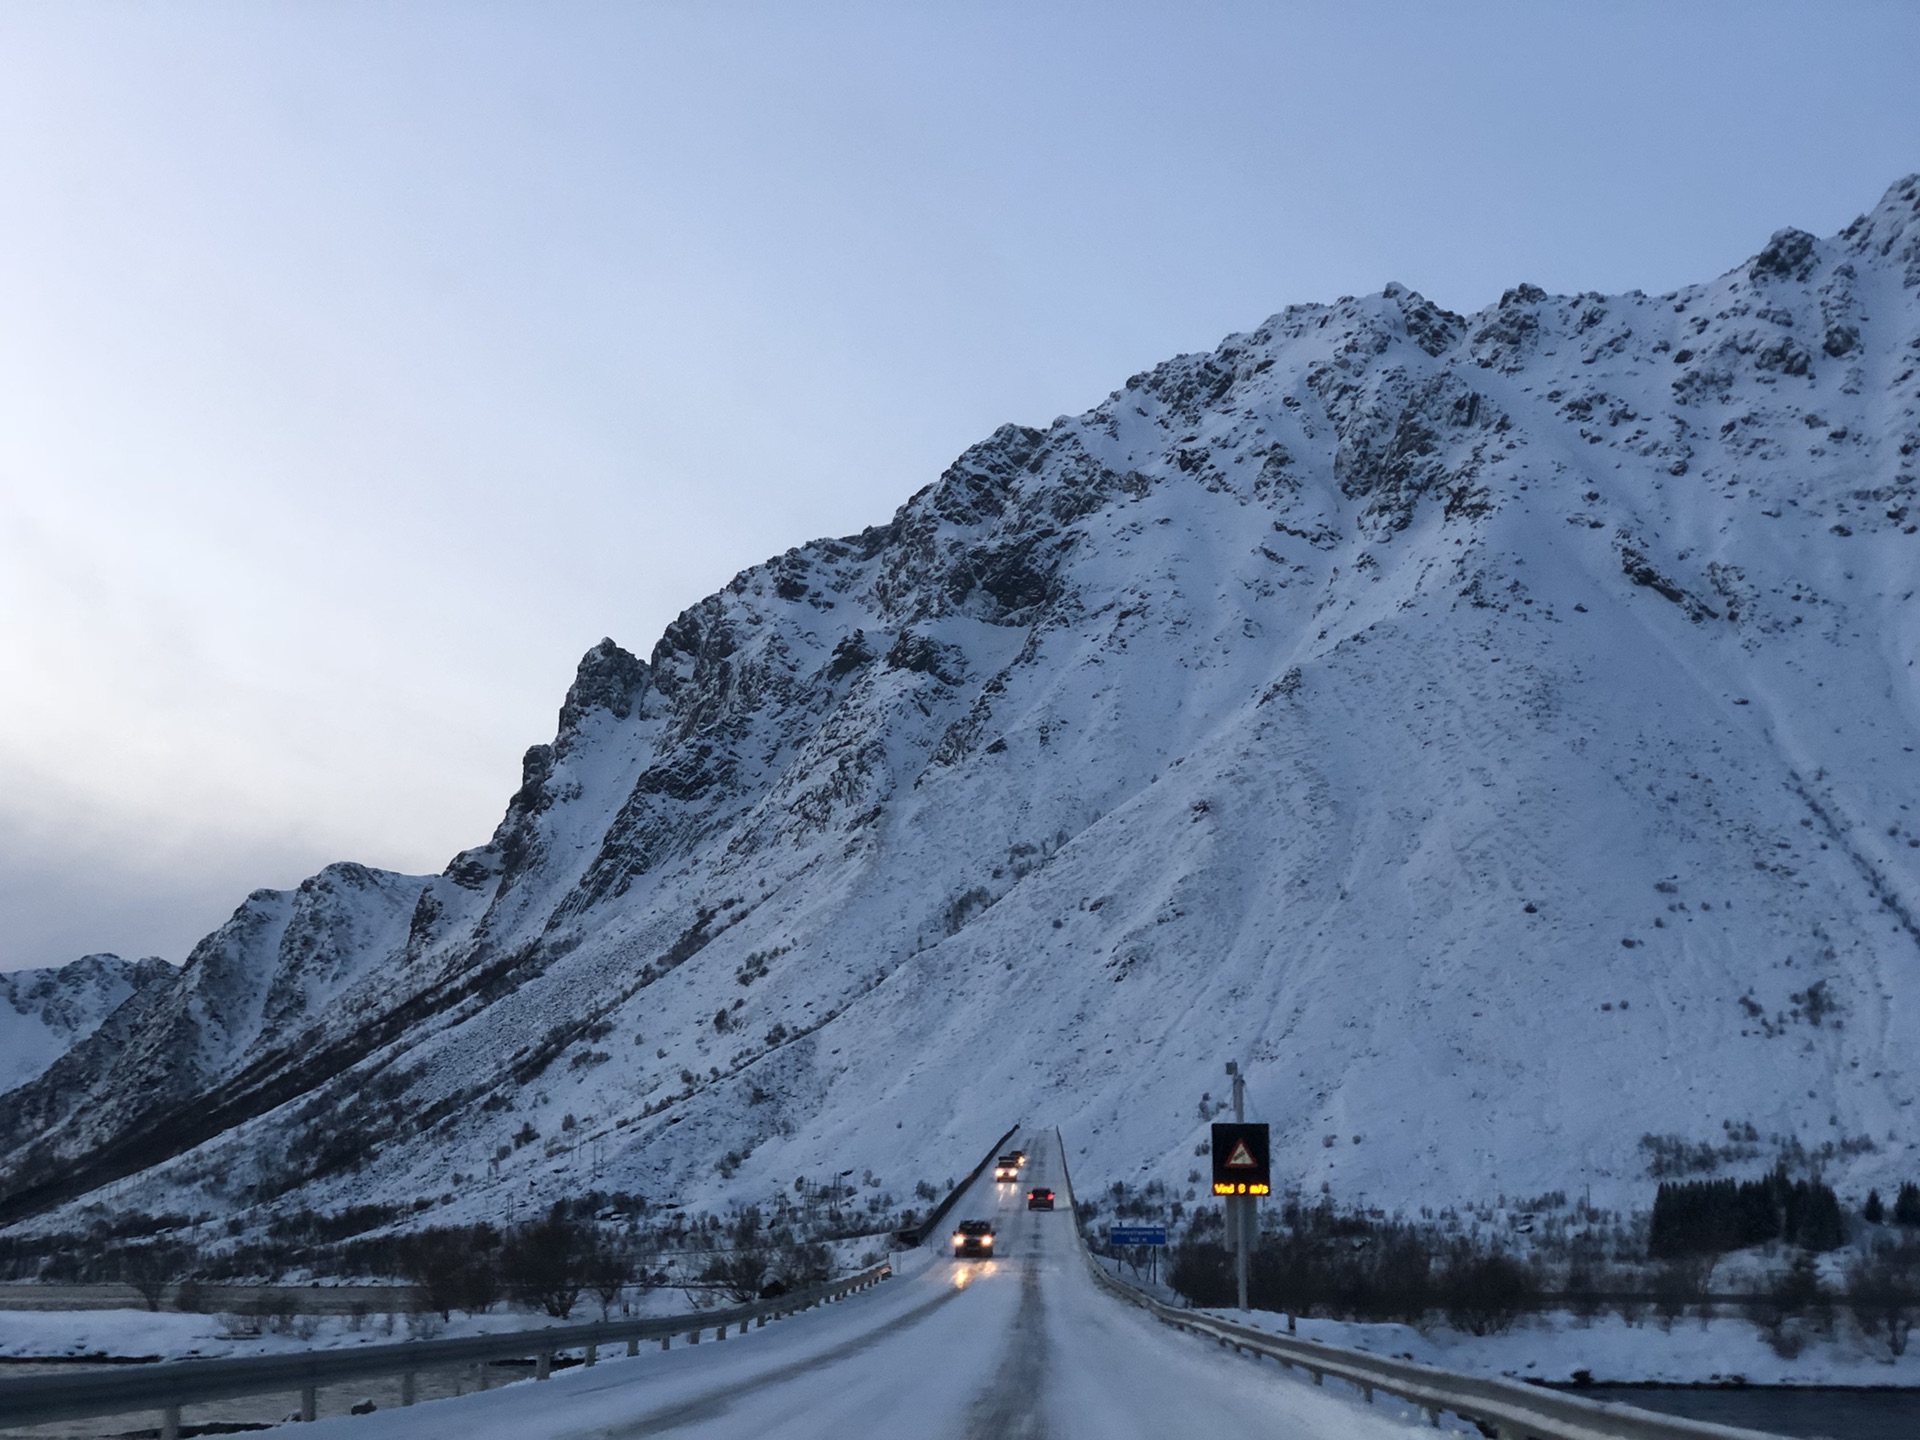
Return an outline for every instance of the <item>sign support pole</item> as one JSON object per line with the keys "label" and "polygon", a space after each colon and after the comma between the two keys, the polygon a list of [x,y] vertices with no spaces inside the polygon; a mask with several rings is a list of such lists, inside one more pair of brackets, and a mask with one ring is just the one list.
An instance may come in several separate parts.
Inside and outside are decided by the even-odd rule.
{"label": "sign support pole", "polygon": [[[1234,1196],[1227,1202],[1238,1207],[1236,1234],[1237,1241],[1236,1274],[1237,1308],[1244,1312],[1249,1308],[1248,1301],[1250,1271],[1251,1233],[1257,1225],[1256,1199],[1251,1196]],[[1232,1100],[1236,1123],[1244,1123],[1244,1079],[1236,1062],[1230,1062],[1227,1067],[1232,1080]]]}
{"label": "sign support pole", "polygon": [[1235,1253],[1236,1293],[1239,1309],[1249,1309],[1251,1258],[1259,1237],[1257,1199],[1271,1192],[1271,1127],[1265,1123],[1248,1123],[1245,1119],[1245,1085],[1237,1062],[1228,1061],[1225,1068],[1232,1081],[1232,1107],[1236,1117],[1234,1123],[1214,1122],[1211,1128],[1211,1151],[1213,1158],[1212,1193],[1223,1200],[1227,1246]]}

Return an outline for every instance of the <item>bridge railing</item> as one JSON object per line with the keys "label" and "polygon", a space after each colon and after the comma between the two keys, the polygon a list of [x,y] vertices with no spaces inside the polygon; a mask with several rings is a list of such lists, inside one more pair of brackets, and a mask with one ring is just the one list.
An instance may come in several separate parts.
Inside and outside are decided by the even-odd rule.
{"label": "bridge railing", "polygon": [[940,1223],[959,1198],[1004,1151],[1004,1147],[1021,1128],[1017,1121],[987,1152],[980,1161],[919,1224],[899,1232],[897,1239],[912,1248],[921,1245]]}
{"label": "bridge railing", "polygon": [[411,1377],[421,1372],[533,1357],[536,1379],[547,1379],[556,1355],[583,1350],[586,1364],[595,1364],[600,1347],[626,1342],[628,1354],[636,1354],[641,1341],[656,1340],[666,1349],[677,1335],[697,1344],[704,1333],[722,1341],[736,1325],[738,1332],[869,1289],[892,1274],[891,1265],[883,1263],[841,1280],[736,1307],[687,1314],[562,1325],[498,1334],[286,1354],[169,1362],[133,1367],[0,1379],[0,1426],[13,1427],[148,1410],[159,1411],[161,1440],[177,1440],[183,1406],[276,1392],[300,1393],[302,1420],[316,1419],[316,1394],[319,1386],[400,1375],[403,1398],[412,1396]]}
{"label": "bridge railing", "polygon": [[1434,1426],[1448,1412],[1479,1423],[1503,1440],[1780,1440],[1768,1433],[1663,1415],[1622,1404],[1600,1401],[1495,1377],[1475,1376],[1270,1332],[1167,1305],[1101,1267],[1080,1236],[1080,1249],[1098,1286],[1170,1326],[1306,1372],[1317,1385],[1330,1375],[1356,1388],[1370,1403],[1380,1391],[1420,1407]]}

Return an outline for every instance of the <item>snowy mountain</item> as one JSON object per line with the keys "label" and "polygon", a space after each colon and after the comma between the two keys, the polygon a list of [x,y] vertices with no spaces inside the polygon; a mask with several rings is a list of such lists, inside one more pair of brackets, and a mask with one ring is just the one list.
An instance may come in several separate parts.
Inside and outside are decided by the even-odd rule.
{"label": "snowy mountain", "polygon": [[591,651],[493,838],[428,878],[335,865],[291,893],[256,892],[165,986],[146,988],[0,1104],[0,1215],[43,1213],[138,1173],[121,1202],[151,1209],[457,1195],[447,1219],[598,1184],[704,1201],[864,1167],[896,1190],[953,1173],[1017,1118],[1060,1124],[1080,1179],[1187,1179],[1228,1057],[1245,1062],[1254,1116],[1274,1122],[1276,1163],[1296,1183],[1391,1206],[1576,1189],[1644,1204],[1653,1170],[1755,1167],[1796,1146],[1848,1190],[1919,1174],[1920,856],[1920,176],[1830,240],[1788,230],[1720,279],[1668,295],[1554,297],[1522,284],[1480,315],[1454,316],[1404,288],[1304,307],[1135,378],[1085,415],[995,432],[877,528],[779,555],[681,614],[644,662],[608,640]]}
{"label": "snowy mountain", "polygon": [[105,953],[86,956],[59,968],[0,973],[0,1094],[34,1080],[64,1053],[99,1030],[104,1021],[140,991],[164,984],[174,976],[174,967],[154,958],[133,962]]}

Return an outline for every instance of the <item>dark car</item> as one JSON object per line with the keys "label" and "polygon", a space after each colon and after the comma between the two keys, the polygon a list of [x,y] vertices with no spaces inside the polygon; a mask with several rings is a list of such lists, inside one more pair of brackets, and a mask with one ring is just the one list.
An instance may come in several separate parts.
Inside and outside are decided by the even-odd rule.
{"label": "dark car", "polygon": [[984,1220],[967,1220],[960,1223],[953,1237],[955,1259],[981,1259],[992,1258],[994,1251],[994,1228],[991,1221]]}
{"label": "dark car", "polygon": [[1055,1198],[1054,1193],[1051,1189],[1043,1188],[1035,1188],[1028,1191],[1026,1207],[1030,1210],[1045,1210],[1052,1211],[1055,1207]]}

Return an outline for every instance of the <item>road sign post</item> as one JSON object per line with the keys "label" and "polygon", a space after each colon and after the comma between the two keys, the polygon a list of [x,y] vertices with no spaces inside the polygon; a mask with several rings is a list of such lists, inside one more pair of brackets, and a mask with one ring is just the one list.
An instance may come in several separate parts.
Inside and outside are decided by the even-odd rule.
{"label": "road sign post", "polygon": [[1232,1077],[1235,1123],[1213,1123],[1211,1149],[1214,1194],[1224,1200],[1229,1243],[1236,1250],[1236,1287],[1239,1309],[1247,1310],[1251,1252],[1258,1236],[1257,1198],[1271,1193],[1269,1126],[1244,1122],[1244,1079],[1235,1062],[1227,1062],[1227,1073]]}
{"label": "road sign post", "polygon": [[[1110,1247],[1146,1248],[1150,1279],[1157,1281],[1158,1269],[1158,1254],[1168,1243],[1166,1224],[1143,1224],[1139,1225],[1112,1225],[1108,1231],[1108,1242]],[[1128,1262],[1137,1273],[1140,1267],[1139,1257],[1135,1256]]]}

